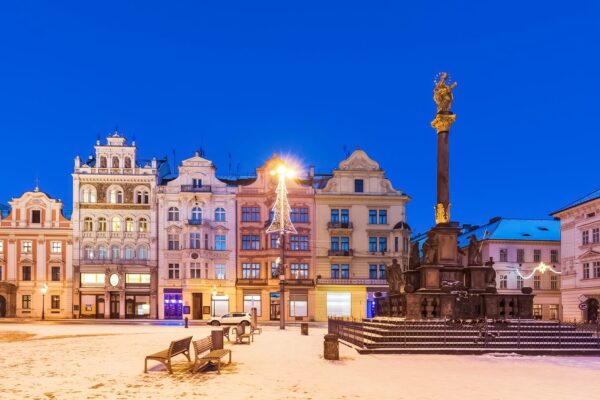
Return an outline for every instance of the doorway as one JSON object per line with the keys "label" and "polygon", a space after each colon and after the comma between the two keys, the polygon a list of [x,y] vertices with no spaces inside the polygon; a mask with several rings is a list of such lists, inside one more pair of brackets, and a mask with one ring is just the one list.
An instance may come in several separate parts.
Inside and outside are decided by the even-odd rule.
{"label": "doorway", "polygon": [[120,315],[120,295],[117,293],[111,293],[110,296],[110,318],[113,319],[118,319]]}
{"label": "doorway", "polygon": [[587,300],[587,318],[588,322],[597,322],[598,320],[599,308],[599,303],[597,299],[591,298]]}
{"label": "doorway", "polygon": [[182,319],[183,315],[182,314],[182,304],[183,302],[181,293],[164,293],[164,319]]}
{"label": "doorway", "polygon": [[0,296],[0,318],[2,318],[6,317],[6,299],[1,294]]}
{"label": "doorway", "polygon": [[203,318],[203,310],[202,293],[192,293],[192,308],[193,312],[192,319],[198,320],[202,320]]}
{"label": "doorway", "polygon": [[280,293],[270,293],[270,320],[279,320],[280,318]]}

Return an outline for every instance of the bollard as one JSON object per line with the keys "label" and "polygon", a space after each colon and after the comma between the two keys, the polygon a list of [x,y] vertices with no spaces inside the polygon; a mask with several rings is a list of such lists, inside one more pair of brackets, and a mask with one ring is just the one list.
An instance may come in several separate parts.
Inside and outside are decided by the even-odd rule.
{"label": "bollard", "polygon": [[221,329],[217,330],[212,330],[211,333],[212,349],[210,350],[218,350],[223,349],[224,345],[224,340],[223,331],[224,330]]}
{"label": "bollard", "polygon": [[339,360],[339,347],[338,336],[335,334],[326,334],[324,337],[324,359],[329,360]]}
{"label": "bollard", "polygon": [[301,335],[308,335],[308,323],[301,323]]}
{"label": "bollard", "polygon": [[185,317],[184,320],[184,325],[187,330],[188,327],[188,317]]}

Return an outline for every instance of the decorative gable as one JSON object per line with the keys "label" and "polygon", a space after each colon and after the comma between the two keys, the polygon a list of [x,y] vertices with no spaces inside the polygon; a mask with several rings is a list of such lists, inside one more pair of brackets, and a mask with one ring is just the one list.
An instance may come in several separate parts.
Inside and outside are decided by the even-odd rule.
{"label": "decorative gable", "polygon": [[360,150],[355,150],[347,159],[340,162],[339,167],[340,170],[349,170],[372,171],[379,171],[380,169],[379,164],[370,158],[364,151]]}

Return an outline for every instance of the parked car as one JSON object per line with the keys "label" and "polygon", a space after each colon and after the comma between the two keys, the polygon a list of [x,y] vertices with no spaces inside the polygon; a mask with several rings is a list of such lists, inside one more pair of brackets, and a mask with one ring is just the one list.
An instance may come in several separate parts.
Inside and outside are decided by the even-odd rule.
{"label": "parked car", "polygon": [[215,326],[224,325],[232,325],[243,324],[247,326],[251,325],[251,316],[249,313],[237,312],[230,313],[219,317],[217,316],[212,317],[208,320],[208,324]]}

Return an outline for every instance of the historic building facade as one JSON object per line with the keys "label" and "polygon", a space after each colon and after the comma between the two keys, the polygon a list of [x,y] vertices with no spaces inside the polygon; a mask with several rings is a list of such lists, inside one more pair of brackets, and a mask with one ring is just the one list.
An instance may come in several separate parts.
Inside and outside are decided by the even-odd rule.
{"label": "historic building facade", "polygon": [[[459,238],[459,246],[463,251],[463,265],[467,265],[467,254],[470,237],[474,235],[480,242],[483,261],[486,262],[493,258],[496,275],[496,286],[499,294],[519,294],[523,287],[532,287],[534,296],[533,314],[535,318],[550,320],[557,320],[561,318],[560,274],[561,268],[560,255],[561,251],[561,235],[558,221],[545,219],[515,219],[495,217],[483,226],[475,226],[465,225]],[[544,271],[538,270],[541,262],[552,268]]]}
{"label": "historic building facade", "polygon": [[[275,190],[279,179],[271,173],[284,161],[275,155],[256,171],[256,177],[245,181],[238,181],[237,210],[237,310],[250,312],[251,308],[256,307],[259,320],[278,320],[281,305],[279,292],[280,282],[277,272],[277,259],[280,255],[278,235],[264,233],[271,221],[271,209],[275,201]],[[315,233],[313,227],[315,222],[314,191],[310,175],[307,179],[296,178],[288,179],[287,185],[292,221],[298,234],[285,235],[285,251],[284,255],[285,273],[285,315],[287,321],[304,321],[315,320],[314,280],[315,276]]]}
{"label": "historic building facade", "polygon": [[72,234],[70,221],[63,213],[63,203],[36,189],[10,201],[10,208],[0,221],[0,317],[15,317],[40,318],[43,312],[45,318],[72,318]]}
{"label": "historic building facade", "polygon": [[404,271],[408,265],[410,235],[411,231],[406,221],[406,204],[411,198],[401,191],[394,189],[377,162],[373,161],[363,150],[356,150],[334,170],[331,178],[327,180],[315,180],[316,192],[316,216],[314,227],[316,234],[316,275],[317,279],[316,296],[316,320],[324,321],[329,316],[339,316],[361,318],[372,316],[375,292],[387,292],[386,268],[395,258]]}
{"label": "historic building facade", "polygon": [[216,169],[212,162],[203,158],[197,151],[194,157],[184,160],[179,168],[177,177],[159,186],[157,194],[159,230],[158,238],[159,264],[159,318],[172,319],[179,319],[186,316],[192,319],[201,320],[214,315],[222,315],[235,310],[236,248],[236,227],[235,186],[230,186],[216,178]]}
{"label": "historic building facade", "polygon": [[596,322],[600,321],[599,315],[600,301],[600,190],[597,190],[552,213],[554,217],[560,219],[562,268],[561,283],[561,295],[564,320],[591,321]]}
{"label": "historic building facade", "polygon": [[136,143],[128,144],[125,138],[116,133],[107,138],[106,143],[96,142],[94,154],[84,161],[76,156],[73,177],[73,212],[72,217],[74,246],[73,251],[74,283],[73,303],[75,316],[83,318],[156,318],[158,314],[157,238],[158,234],[155,191],[158,179],[169,171],[165,161],[153,159],[148,161],[138,160]]}

